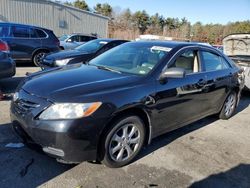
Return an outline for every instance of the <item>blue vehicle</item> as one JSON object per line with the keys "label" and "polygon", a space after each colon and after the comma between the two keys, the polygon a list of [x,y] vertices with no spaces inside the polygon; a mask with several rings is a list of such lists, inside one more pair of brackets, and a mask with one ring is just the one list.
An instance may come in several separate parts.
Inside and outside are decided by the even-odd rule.
{"label": "blue vehicle", "polygon": [[8,52],[9,48],[7,44],[8,43],[6,43],[0,39],[0,79],[14,76],[16,71],[16,68],[15,63],[11,57],[10,59],[10,56]]}
{"label": "blue vehicle", "polygon": [[59,51],[59,41],[51,30],[39,27],[28,25],[12,23],[0,23],[0,38],[7,43],[9,47],[9,51],[12,58],[17,61],[32,61],[36,66],[40,65],[41,58],[47,53]]}
{"label": "blue vehicle", "polygon": [[70,35],[64,35],[59,38],[60,44],[60,49],[63,50],[68,50],[73,49],[87,42],[98,38],[96,36],[80,34],[72,34]]}

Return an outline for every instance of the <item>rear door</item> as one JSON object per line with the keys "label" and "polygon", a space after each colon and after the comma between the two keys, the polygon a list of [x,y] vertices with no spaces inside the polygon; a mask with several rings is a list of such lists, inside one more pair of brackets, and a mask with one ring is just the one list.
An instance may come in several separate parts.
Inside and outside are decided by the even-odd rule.
{"label": "rear door", "polygon": [[32,49],[30,48],[29,43],[29,27],[12,25],[14,26],[11,26],[11,39],[9,42],[10,51],[11,55],[14,59],[21,60],[25,60],[29,58],[29,54]]}
{"label": "rear door", "polygon": [[209,49],[203,48],[200,52],[201,59],[203,67],[203,71],[205,72],[207,81],[205,91],[206,89],[206,100],[204,104],[206,103],[207,109],[208,107],[207,111],[214,112],[219,111],[221,106],[224,102],[228,92],[229,92],[231,83],[232,76],[233,76],[232,72],[232,68],[230,64],[224,59],[225,58],[215,51]]}
{"label": "rear door", "polygon": [[17,60],[30,60],[34,51],[34,49],[40,48],[41,44],[41,42],[39,38],[37,38],[37,34],[35,32],[32,28],[33,27],[24,26],[15,25],[11,26],[11,39],[9,42],[10,52],[13,58]]}
{"label": "rear door", "polygon": [[205,73],[202,70],[199,57],[198,48],[194,47],[193,48],[189,47],[190,48],[184,49],[173,58],[172,62],[169,63],[169,68],[174,67],[184,68],[186,72],[186,76],[183,78],[168,78],[166,83],[157,82],[156,105],[157,112],[155,118],[154,122],[156,122],[158,133],[160,134],[163,132],[169,131],[177,128],[185,124],[196,120],[203,116],[206,113],[204,103],[205,97],[204,92],[204,87],[206,83]]}

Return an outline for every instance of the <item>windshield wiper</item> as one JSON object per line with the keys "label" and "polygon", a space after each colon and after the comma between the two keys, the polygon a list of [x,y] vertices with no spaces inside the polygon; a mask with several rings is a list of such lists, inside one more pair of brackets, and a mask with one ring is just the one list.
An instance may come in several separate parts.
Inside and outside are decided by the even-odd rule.
{"label": "windshield wiper", "polygon": [[121,75],[121,72],[117,70],[113,69],[109,67],[97,65],[95,65],[98,69],[107,70],[113,72],[120,73]]}

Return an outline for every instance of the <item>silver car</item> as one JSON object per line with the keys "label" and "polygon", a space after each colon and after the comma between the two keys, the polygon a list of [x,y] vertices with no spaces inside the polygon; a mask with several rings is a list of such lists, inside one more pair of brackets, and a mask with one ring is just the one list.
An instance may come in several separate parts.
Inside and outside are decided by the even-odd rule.
{"label": "silver car", "polygon": [[69,35],[64,35],[59,38],[60,42],[60,47],[62,50],[66,50],[73,49],[82,44],[91,40],[97,39],[97,37],[96,36],[80,34],[73,34]]}

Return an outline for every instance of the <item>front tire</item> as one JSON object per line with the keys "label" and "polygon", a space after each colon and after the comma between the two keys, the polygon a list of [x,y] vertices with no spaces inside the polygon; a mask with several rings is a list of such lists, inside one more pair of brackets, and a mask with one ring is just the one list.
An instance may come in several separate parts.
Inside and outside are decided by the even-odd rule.
{"label": "front tire", "polygon": [[226,100],[219,115],[219,118],[222,119],[226,120],[230,118],[234,113],[236,108],[237,100],[237,96],[236,92],[231,92],[226,99]]}
{"label": "front tire", "polygon": [[124,166],[132,162],[136,157],[142,148],[145,138],[145,127],[143,121],[137,116],[127,116],[120,119],[114,123],[109,131],[107,131],[104,141],[102,145],[103,158],[102,163],[111,168],[116,168]]}

